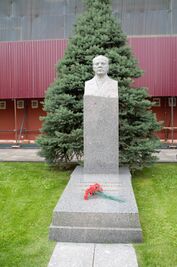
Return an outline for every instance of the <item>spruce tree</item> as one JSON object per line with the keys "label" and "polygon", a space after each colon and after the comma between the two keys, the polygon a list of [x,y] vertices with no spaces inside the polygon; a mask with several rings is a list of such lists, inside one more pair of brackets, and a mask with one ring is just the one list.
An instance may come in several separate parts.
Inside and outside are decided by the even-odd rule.
{"label": "spruce tree", "polygon": [[119,139],[120,165],[127,165],[132,169],[140,168],[150,164],[154,158],[152,154],[157,147],[158,141],[154,135],[154,131],[158,130],[159,126],[154,115],[150,109],[152,104],[148,99],[148,95],[145,89],[141,88],[132,88],[133,78],[137,78],[141,76],[142,72],[139,68],[130,48],[128,45],[126,36],[112,14],[110,0],[85,0],[86,4],[86,11],[78,18],[73,36],[69,39],[68,46],[65,52],[64,58],[60,61],[57,67],[57,77],[46,93],[44,104],[44,110],[48,113],[43,119],[42,133],[37,142],[41,147],[41,153],[49,163],[54,164],[64,161],[70,161],[75,155],[78,159],[83,156],[83,103],[84,83],[93,77],[92,64],[92,59],[97,55],[104,55],[108,57],[110,62],[109,76],[118,81],[119,87]]}

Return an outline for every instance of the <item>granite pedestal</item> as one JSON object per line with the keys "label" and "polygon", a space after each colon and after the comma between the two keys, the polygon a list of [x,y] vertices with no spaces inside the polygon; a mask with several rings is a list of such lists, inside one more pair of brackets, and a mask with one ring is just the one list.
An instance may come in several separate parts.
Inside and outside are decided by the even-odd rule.
{"label": "granite pedestal", "polygon": [[[49,235],[49,239],[61,242],[95,243],[133,243],[142,241],[142,232],[139,220],[138,211],[131,183],[131,176],[128,168],[121,168],[119,174],[84,174],[82,167],[77,167],[72,174],[69,182],[64,192],[56,206],[53,213],[52,223],[50,226]],[[91,184],[96,183],[96,182],[101,184],[105,193],[119,197],[126,202],[119,202],[102,198],[98,196],[91,197],[88,201],[83,199],[85,189]]]}
{"label": "granite pedestal", "polygon": [[113,97],[103,97],[88,95],[84,95],[84,173],[102,173],[104,174],[109,173],[118,173],[118,159],[119,161],[118,150],[119,145],[118,142],[118,94],[118,90],[116,87],[116,94],[113,95]]}

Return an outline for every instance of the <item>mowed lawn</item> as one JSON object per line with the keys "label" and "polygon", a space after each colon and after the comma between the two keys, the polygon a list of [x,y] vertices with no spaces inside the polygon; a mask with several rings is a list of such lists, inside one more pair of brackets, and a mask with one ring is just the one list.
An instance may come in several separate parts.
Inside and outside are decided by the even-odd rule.
{"label": "mowed lawn", "polygon": [[156,164],[154,167],[143,170],[134,174],[133,185],[139,209],[141,223],[143,231],[144,243],[135,246],[140,267],[177,267],[177,164]]}
{"label": "mowed lawn", "polygon": [[45,163],[0,163],[0,267],[43,267],[47,265],[53,250],[55,243],[48,240],[48,228],[51,222],[52,212],[56,204],[58,199],[65,187],[69,179],[69,172],[62,172],[51,170],[48,167]]}
{"label": "mowed lawn", "polygon": [[[48,228],[50,224],[53,210],[59,197],[64,189],[69,179],[70,172],[65,172],[50,170],[45,163],[0,163],[0,262],[0,266],[5,267],[46,267],[54,247],[54,242],[48,241]],[[140,267],[177,267],[177,164],[157,164],[153,167],[133,174],[133,185],[139,209],[144,238],[144,242],[140,244],[136,244],[135,247]]]}

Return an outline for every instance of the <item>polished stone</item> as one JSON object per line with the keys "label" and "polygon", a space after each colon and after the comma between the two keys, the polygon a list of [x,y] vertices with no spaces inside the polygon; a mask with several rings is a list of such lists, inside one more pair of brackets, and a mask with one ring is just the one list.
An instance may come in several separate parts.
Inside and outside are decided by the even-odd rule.
{"label": "polished stone", "polygon": [[[120,169],[120,175],[97,175],[99,176],[92,175],[84,176],[83,169],[82,167],[77,167],[71,176],[71,178],[63,194],[55,207],[53,214],[52,223],[50,227],[49,235],[50,239],[57,241],[64,242],[108,243],[112,242],[115,243],[122,243],[141,242],[142,238],[142,232],[139,220],[138,211],[131,183],[131,176],[127,168]],[[94,184],[96,182],[101,184],[105,193],[119,198],[125,202],[119,202],[103,198],[99,196],[94,196],[84,201],[84,194],[85,190],[90,184]]]}
{"label": "polished stone", "polygon": [[84,96],[84,173],[104,173],[102,174],[110,173],[118,173],[118,158],[119,160],[118,151],[118,98],[111,98],[92,96]]}

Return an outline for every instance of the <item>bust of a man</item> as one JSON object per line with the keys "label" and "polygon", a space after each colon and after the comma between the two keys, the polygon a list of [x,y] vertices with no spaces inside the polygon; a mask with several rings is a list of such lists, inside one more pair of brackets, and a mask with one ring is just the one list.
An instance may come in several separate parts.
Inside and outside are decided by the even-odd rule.
{"label": "bust of a man", "polygon": [[107,75],[109,68],[109,59],[106,57],[102,55],[99,55],[94,58],[93,59],[93,69],[95,73],[95,76],[90,80],[85,82],[85,95],[99,96],[102,97],[118,97],[118,83],[117,81],[112,79]]}

